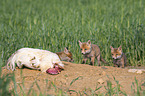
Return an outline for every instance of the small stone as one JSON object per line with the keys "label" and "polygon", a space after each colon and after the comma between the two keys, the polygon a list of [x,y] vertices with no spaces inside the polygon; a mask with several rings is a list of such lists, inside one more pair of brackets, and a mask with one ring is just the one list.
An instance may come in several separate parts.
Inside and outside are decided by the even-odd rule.
{"label": "small stone", "polygon": [[97,81],[99,84],[103,84],[104,82],[104,80],[102,78]]}
{"label": "small stone", "polygon": [[143,73],[142,70],[139,70],[135,73],[142,74]]}
{"label": "small stone", "polygon": [[104,70],[102,73],[103,76],[107,74],[106,73]]}
{"label": "small stone", "polygon": [[102,76],[106,75],[106,73],[104,70],[103,72],[99,73],[99,75],[104,75]]}
{"label": "small stone", "polygon": [[129,69],[128,72],[130,72],[134,73],[138,70],[134,69]]}

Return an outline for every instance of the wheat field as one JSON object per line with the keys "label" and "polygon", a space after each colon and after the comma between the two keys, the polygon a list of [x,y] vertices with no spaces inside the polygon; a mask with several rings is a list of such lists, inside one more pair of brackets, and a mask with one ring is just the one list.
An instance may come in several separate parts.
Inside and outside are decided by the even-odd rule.
{"label": "wheat field", "polygon": [[112,61],[110,49],[110,46],[117,47],[122,46],[124,52],[127,56],[129,65],[134,66],[141,64],[143,67],[145,64],[145,21],[145,0],[0,0],[0,52],[2,61],[4,65],[12,53],[21,48],[26,47],[37,48],[47,50],[54,52],[63,51],[64,47],[68,47],[71,52],[73,53],[74,63],[81,63],[83,57],[82,56],[79,47],[78,41],[86,42],[91,39],[91,43],[96,44],[100,47],[102,56],[106,61],[110,63],[111,66]]}

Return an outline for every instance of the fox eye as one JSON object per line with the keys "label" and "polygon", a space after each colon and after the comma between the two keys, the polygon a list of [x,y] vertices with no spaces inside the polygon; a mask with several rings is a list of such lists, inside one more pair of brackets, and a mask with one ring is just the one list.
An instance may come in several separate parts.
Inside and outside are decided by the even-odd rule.
{"label": "fox eye", "polygon": [[81,48],[81,50],[82,50],[82,49]]}
{"label": "fox eye", "polygon": [[118,55],[117,53],[116,55]]}
{"label": "fox eye", "polygon": [[86,48],[85,50],[87,50]]}
{"label": "fox eye", "polygon": [[113,54],[112,53],[112,55],[113,55]]}

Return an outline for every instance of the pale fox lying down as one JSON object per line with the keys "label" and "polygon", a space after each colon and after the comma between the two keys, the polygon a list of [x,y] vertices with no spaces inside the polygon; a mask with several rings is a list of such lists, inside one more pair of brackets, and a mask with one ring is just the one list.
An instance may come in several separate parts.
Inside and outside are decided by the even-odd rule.
{"label": "pale fox lying down", "polygon": [[22,68],[24,66],[28,67],[28,68],[41,70],[42,72],[46,72],[47,70],[47,69],[51,68],[55,68],[55,65],[58,65],[56,66],[62,69],[64,68],[64,66],[60,60],[57,54],[55,53],[50,52],[50,51],[38,49],[28,48],[22,48],[20,49],[11,55],[11,56],[8,60],[7,65],[7,69],[11,69],[12,71],[15,70],[16,65],[20,68]]}

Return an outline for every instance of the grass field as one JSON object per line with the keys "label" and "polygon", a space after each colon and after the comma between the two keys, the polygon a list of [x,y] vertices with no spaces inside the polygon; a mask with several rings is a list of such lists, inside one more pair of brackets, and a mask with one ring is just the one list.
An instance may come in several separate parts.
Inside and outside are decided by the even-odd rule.
{"label": "grass field", "polygon": [[28,47],[44,49],[54,52],[62,51],[66,45],[72,51],[75,64],[76,63],[81,63],[82,59],[82,55],[81,55],[79,47],[78,40],[85,42],[89,40],[93,43],[98,45],[100,47],[103,58],[110,63],[112,62],[110,50],[110,46],[118,47],[122,44],[123,50],[127,56],[129,64],[134,66],[138,64],[145,65],[145,26],[144,28],[145,22],[145,0],[0,0],[0,44],[0,50],[1,58],[5,65],[7,58],[14,52],[19,49],[23,47]]}
{"label": "grass field", "polygon": [[[112,61],[111,57],[110,46],[117,47],[122,46],[124,52],[127,56],[128,62],[131,66],[135,66],[139,64],[145,67],[145,5],[145,0],[0,0],[0,57],[1,55],[0,62],[3,67],[10,56],[13,53],[17,50],[24,47],[29,47],[42,49],[49,50],[53,52],[56,52],[64,50],[64,47],[68,47],[73,54],[74,62],[77,63],[81,63],[83,57],[82,56],[80,51],[79,46],[78,40],[85,42],[89,40],[94,44],[96,44],[100,47],[103,58],[111,65]],[[15,77],[7,75],[7,77],[1,75],[1,67],[0,69],[0,80],[2,88],[0,94],[4,95],[6,93],[10,95],[9,91],[7,87],[10,81],[9,78],[12,78],[15,85],[14,90],[16,91],[16,86]],[[17,93],[13,92],[14,95],[17,95]]]}

